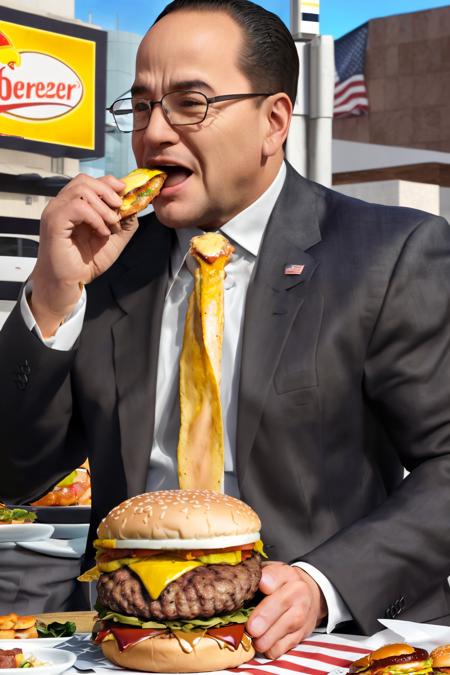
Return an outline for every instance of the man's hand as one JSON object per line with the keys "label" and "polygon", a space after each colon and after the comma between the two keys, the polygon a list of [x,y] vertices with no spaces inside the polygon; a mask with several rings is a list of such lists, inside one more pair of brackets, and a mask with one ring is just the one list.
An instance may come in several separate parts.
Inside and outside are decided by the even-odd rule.
{"label": "man's hand", "polygon": [[272,659],[277,658],[292,648],[310,634],[320,623],[327,613],[326,603],[320,588],[312,578],[300,568],[279,562],[263,563],[262,576],[259,587],[262,592],[267,595],[253,612],[247,624],[247,632],[252,636],[255,648],[259,652]]}
{"label": "man's hand", "polygon": [[44,336],[52,335],[62,321],[71,311],[80,297],[82,285],[88,283],[108,269],[118,257],[139,226],[136,216],[121,222],[117,209],[122,203],[121,192],[126,184],[112,176],[107,176],[97,179],[81,174],[68,183],[44,209],[41,220],[39,250],[36,265],[32,273],[33,289],[30,303],[33,314]]}

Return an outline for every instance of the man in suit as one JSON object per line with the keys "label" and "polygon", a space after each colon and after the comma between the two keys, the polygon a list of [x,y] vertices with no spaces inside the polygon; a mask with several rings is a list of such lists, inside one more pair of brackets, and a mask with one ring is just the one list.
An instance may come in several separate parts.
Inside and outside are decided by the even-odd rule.
{"label": "man in suit", "polygon": [[[123,183],[110,176],[96,180],[81,174],[65,187],[43,212],[39,256],[32,278],[0,336],[2,431],[0,494],[15,501],[35,498],[90,454],[93,495],[91,538],[99,520],[120,500],[143,491],[176,486],[177,368],[186,303],[193,283],[184,261],[190,237],[199,229],[220,229],[237,248],[227,270],[222,400],[225,425],[225,488],[253,506],[263,521],[263,537],[273,563],[265,566],[260,588],[266,595],[247,624],[258,650],[274,658],[301,640],[322,621],[331,630],[352,619],[352,630],[374,633],[382,616],[448,623],[450,611],[448,514],[450,510],[450,328],[449,324],[450,232],[445,221],[422,212],[371,205],[344,197],[300,177],[284,160],[283,146],[288,132],[297,79],[296,49],[287,30],[275,16],[245,0],[174,0],[144,38],[138,52],[132,103],[120,104],[119,125],[131,108],[132,143],[138,166],[165,167],[170,175],[150,217],[120,223],[117,214]],[[195,123],[186,123],[186,109],[196,112]],[[411,473],[403,482],[403,467]]]}

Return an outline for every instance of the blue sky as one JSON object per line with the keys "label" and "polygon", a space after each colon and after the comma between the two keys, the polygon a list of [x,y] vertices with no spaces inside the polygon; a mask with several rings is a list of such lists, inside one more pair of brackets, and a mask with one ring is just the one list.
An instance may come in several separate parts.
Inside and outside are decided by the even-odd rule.
{"label": "blue sky", "polygon": [[[429,0],[364,0],[321,0],[321,34],[332,34],[336,38],[372,18],[438,7],[447,6],[449,2],[435,2]],[[129,3],[122,0],[75,0],[76,17],[87,22],[90,12],[93,22],[107,29],[113,29],[118,25],[121,30],[144,34],[146,30],[166,4],[168,0],[133,0]],[[290,0],[259,0],[260,4],[279,15],[285,23],[289,26],[290,6]]]}

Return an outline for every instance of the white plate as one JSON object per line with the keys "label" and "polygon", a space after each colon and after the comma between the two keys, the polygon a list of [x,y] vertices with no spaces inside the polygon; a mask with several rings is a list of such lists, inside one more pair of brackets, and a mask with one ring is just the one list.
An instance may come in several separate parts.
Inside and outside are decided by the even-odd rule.
{"label": "white plate", "polygon": [[[46,663],[42,666],[37,666],[28,670],[35,675],[58,675],[69,669],[76,662],[76,656],[68,651],[58,649],[46,648],[42,648],[34,645],[29,648],[22,648],[25,656],[33,656]],[[1,670],[1,675],[16,675],[20,671],[26,673],[28,669],[7,668]]]}
{"label": "white plate", "polygon": [[53,532],[53,527],[50,525],[42,523],[25,523],[21,524],[0,524],[0,542],[11,542],[43,540],[49,539]]}
{"label": "white plate", "polygon": [[86,538],[88,533],[89,527],[89,523],[67,523],[63,524],[55,523],[51,523],[54,530],[52,537],[62,539],[72,539],[84,537]]}
{"label": "white plate", "polygon": [[[48,638],[13,639],[15,640],[0,639],[0,649],[4,649],[21,648],[25,652],[33,650],[35,646],[42,648],[56,647],[71,639],[72,636],[66,636],[68,637]],[[0,673],[3,671],[0,668]]]}
{"label": "white plate", "polygon": [[86,545],[86,537],[82,537],[71,540],[53,539],[42,541],[18,542],[18,546],[23,548],[29,550],[46,555],[65,558],[80,558],[84,553]]}

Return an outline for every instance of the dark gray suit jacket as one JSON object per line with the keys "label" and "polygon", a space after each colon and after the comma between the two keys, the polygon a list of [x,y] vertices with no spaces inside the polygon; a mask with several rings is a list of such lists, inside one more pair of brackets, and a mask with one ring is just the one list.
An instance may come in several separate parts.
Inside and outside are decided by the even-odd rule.
{"label": "dark gray suit jacket", "polygon": [[[270,218],[246,301],[237,434],[237,470],[242,499],[252,505],[262,518],[265,544],[272,559],[304,559],[319,568],[338,589],[362,632],[378,631],[377,617],[394,616],[422,621],[449,622],[450,602],[446,577],[450,572],[450,230],[445,220],[418,211],[377,206],[348,198],[302,179],[289,167],[284,187]],[[67,353],[48,349],[25,327],[17,307],[0,334],[1,460],[0,495],[16,502],[36,498],[89,454],[93,480],[92,528],[118,502],[145,489],[154,424],[155,390],[160,327],[173,233],[151,216],[142,219],[140,229],[115,265],[89,286],[85,325],[76,347]],[[285,264],[305,265],[301,276],[284,275]],[[402,482],[404,466],[411,474]]]}

